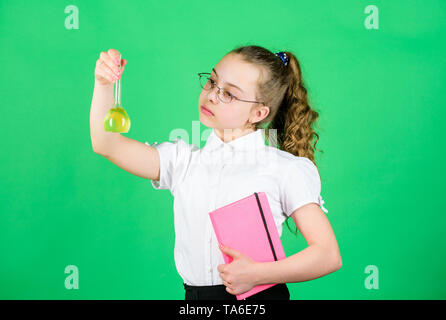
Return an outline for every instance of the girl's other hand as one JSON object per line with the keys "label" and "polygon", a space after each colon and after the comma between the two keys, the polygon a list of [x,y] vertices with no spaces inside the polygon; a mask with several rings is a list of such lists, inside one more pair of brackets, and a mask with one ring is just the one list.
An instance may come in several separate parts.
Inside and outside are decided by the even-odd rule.
{"label": "girl's other hand", "polygon": [[119,60],[120,54],[116,49],[110,49],[106,52],[101,52],[99,58],[96,63],[95,74],[95,79],[99,84],[104,85],[108,85],[112,84],[119,79],[124,71],[125,67],[124,67],[127,63],[126,59]]}
{"label": "girl's other hand", "polygon": [[220,250],[233,259],[230,263],[218,265],[217,269],[219,272],[223,283],[226,287],[227,292],[234,295],[240,295],[250,290],[258,284],[256,279],[257,275],[256,271],[260,263],[253,260],[241,252],[225,246],[220,246]]}

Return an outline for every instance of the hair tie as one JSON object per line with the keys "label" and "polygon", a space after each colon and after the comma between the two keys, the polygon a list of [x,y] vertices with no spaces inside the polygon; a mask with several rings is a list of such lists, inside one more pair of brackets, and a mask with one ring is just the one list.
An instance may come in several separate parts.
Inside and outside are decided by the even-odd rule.
{"label": "hair tie", "polygon": [[282,52],[278,52],[274,54],[279,57],[280,57],[280,58],[285,66],[287,66],[287,65],[289,61],[288,57],[287,57],[286,53]]}

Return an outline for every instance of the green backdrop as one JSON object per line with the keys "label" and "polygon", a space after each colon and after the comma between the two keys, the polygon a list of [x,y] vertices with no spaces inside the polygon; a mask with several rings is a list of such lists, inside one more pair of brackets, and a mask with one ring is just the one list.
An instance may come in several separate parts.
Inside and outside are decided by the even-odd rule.
{"label": "green backdrop", "polygon": [[[0,299],[184,299],[184,289],[174,263],[173,197],[168,190],[154,191],[150,181],[134,176],[93,152],[90,138],[89,115],[94,82],[94,67],[100,53],[114,47],[128,60],[122,83],[122,101],[133,123],[126,136],[142,142],[168,141],[171,130],[181,128],[192,134],[192,123],[198,119],[198,72],[208,72],[231,49],[240,45],[261,45],[274,52],[292,50],[300,60],[312,107],[320,113],[318,149],[316,157],[322,181],[322,194],[341,252],[343,267],[336,272],[315,280],[288,284],[293,299],[446,299],[446,254],[444,199],[444,107],[446,3],[442,1],[223,1],[126,1],[27,1],[0,1],[0,39],[2,119],[0,230]],[[308,246],[301,234],[296,238],[284,225],[282,240],[288,257]],[[364,24],[369,14],[364,9],[372,3],[379,9],[379,29],[368,29]],[[67,289],[65,268],[72,265],[78,268],[78,289]],[[367,288],[368,265],[379,271],[379,288]],[[78,9],[78,28],[66,27],[72,11],[64,12],[71,4]]]}

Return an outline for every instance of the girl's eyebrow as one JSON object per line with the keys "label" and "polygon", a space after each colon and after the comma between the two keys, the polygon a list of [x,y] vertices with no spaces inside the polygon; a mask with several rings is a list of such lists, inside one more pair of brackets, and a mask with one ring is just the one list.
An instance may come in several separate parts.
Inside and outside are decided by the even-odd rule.
{"label": "girl's eyebrow", "polygon": [[[237,86],[231,83],[227,83],[227,85],[234,87],[241,91],[243,93],[245,92]],[[212,71],[214,71],[214,72],[217,76],[218,78],[218,75],[215,69],[213,67]]]}

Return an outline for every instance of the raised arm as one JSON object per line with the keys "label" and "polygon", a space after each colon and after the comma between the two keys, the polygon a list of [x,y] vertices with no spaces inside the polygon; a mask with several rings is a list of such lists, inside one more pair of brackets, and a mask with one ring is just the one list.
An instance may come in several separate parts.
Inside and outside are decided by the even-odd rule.
{"label": "raised arm", "polygon": [[127,61],[123,58],[121,73],[118,72],[120,63],[119,59],[120,55],[117,50],[111,49],[106,52],[101,52],[100,56],[96,63],[94,88],[90,113],[90,131],[92,146],[94,152],[103,156],[121,168],[128,172],[140,177],[152,180],[159,180],[160,174],[160,161],[158,151],[153,147],[124,136],[119,133],[107,132],[104,130],[103,121],[107,113],[113,104],[113,84],[124,70]]}

